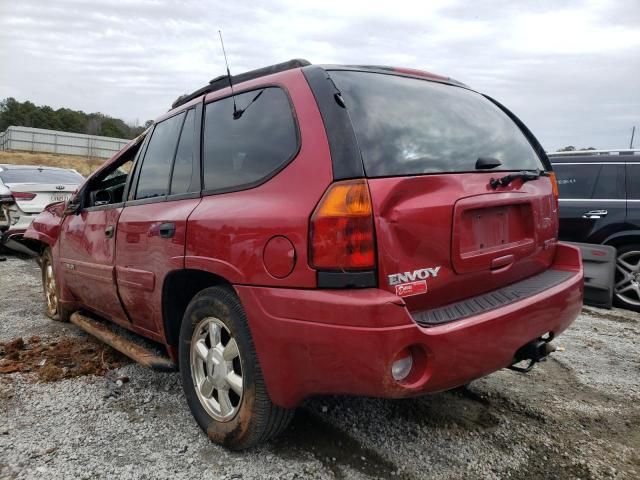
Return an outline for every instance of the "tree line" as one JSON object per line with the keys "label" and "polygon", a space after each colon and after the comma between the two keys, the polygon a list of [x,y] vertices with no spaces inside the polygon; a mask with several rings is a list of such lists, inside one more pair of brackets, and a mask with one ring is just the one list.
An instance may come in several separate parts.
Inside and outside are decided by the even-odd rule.
{"label": "tree line", "polygon": [[148,121],[142,126],[132,126],[120,119],[111,117],[100,113],[87,113],[66,108],[60,108],[56,110],[46,105],[38,106],[29,101],[20,102],[10,97],[0,101],[0,132],[4,131],[10,126],[21,126],[48,129],[68,132],[119,138],[131,139],[143,132],[153,121]]}

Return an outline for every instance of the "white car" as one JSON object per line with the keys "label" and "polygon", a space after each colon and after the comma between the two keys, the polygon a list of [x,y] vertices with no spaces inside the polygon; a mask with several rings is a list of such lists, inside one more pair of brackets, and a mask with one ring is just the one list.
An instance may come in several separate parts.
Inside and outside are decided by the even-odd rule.
{"label": "white car", "polygon": [[83,181],[84,177],[74,170],[61,168],[24,165],[0,164],[0,243],[11,249],[25,251],[24,247],[20,242],[24,232],[36,216],[49,204],[67,200]]}

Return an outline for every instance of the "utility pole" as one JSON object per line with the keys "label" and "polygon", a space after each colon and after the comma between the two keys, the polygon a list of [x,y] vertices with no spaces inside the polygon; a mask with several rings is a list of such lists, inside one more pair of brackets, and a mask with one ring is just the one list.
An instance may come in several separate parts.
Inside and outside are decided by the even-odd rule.
{"label": "utility pole", "polygon": [[633,149],[634,136],[635,134],[636,126],[633,126],[632,130],[631,141],[630,139],[630,144],[629,148],[632,149]]}

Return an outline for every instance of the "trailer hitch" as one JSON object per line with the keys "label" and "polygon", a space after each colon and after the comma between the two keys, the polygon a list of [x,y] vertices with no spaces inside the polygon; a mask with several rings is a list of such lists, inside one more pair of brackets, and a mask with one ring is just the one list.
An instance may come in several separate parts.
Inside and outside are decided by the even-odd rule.
{"label": "trailer hitch", "polygon": [[[512,364],[506,368],[521,373],[527,373],[533,368],[535,364],[544,360],[551,352],[564,350],[562,347],[558,347],[551,342],[553,337],[550,335],[547,337],[541,337],[524,345],[516,351]],[[517,364],[524,361],[530,362],[524,367],[517,366]]]}

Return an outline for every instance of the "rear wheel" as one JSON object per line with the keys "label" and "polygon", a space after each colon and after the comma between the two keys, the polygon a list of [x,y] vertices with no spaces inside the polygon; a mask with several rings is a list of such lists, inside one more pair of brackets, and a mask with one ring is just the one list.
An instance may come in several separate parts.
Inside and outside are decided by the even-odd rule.
{"label": "rear wheel", "polygon": [[284,430],[291,420],[294,410],[280,408],[271,402],[266,389],[244,312],[238,298],[230,289],[223,287],[211,287],[200,292],[192,300],[185,311],[180,333],[179,358],[181,376],[187,402],[197,422],[213,441],[235,450],[248,448],[272,438]]}
{"label": "rear wheel", "polygon": [[614,297],[616,304],[621,307],[636,311],[640,311],[640,245],[635,244],[618,247],[616,266],[615,288]]}
{"label": "rear wheel", "polygon": [[48,317],[57,321],[68,322],[72,312],[61,306],[59,302],[59,288],[56,281],[53,261],[50,248],[46,248],[41,258],[42,281],[45,297],[46,307],[45,311]]}

